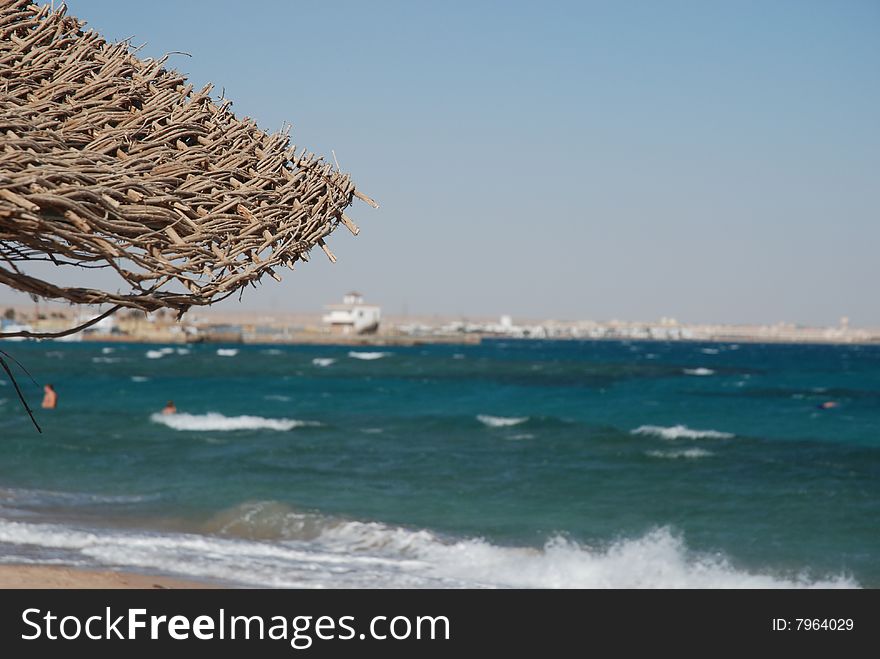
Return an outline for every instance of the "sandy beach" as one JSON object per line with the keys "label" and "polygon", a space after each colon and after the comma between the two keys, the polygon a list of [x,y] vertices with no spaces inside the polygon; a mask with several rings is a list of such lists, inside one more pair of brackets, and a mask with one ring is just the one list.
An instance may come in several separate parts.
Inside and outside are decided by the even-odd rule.
{"label": "sandy beach", "polygon": [[84,570],[65,567],[18,565],[0,566],[0,588],[7,589],[180,589],[217,588],[215,585],[160,576],[155,576],[121,572]]}

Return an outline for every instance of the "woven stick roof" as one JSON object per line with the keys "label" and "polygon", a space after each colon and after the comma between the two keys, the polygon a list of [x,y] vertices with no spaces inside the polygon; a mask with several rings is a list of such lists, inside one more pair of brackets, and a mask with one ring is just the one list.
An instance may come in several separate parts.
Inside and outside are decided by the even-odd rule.
{"label": "woven stick roof", "polygon": [[[29,0],[0,0],[0,283],[36,295],[87,304],[107,303],[146,310],[168,307],[183,313],[191,306],[211,304],[268,275],[281,279],[274,269],[308,259],[307,252],[318,244],[335,261],[323,239],[342,222],[356,235],[358,229],[343,212],[356,196],[376,207],[376,203],[356,190],[350,178],[311,153],[291,147],[286,133],[266,134],[252,120],[235,118],[226,100],[211,100],[211,85],[196,91],[183,75],[165,67],[165,59],[137,59],[126,42],[111,44],[61,8],[39,7]],[[27,262],[42,260],[66,266],[113,268],[120,278],[118,292],[69,287],[32,277],[24,271]],[[66,267],[56,269],[62,278]]]}

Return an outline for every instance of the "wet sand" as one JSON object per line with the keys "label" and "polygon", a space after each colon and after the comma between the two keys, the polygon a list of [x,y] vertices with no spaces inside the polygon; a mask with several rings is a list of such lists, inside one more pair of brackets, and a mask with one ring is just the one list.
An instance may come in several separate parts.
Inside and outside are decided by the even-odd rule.
{"label": "wet sand", "polygon": [[155,576],[121,572],[89,570],[51,566],[8,565],[0,567],[0,588],[7,589],[186,589],[217,588],[217,585],[162,576]]}

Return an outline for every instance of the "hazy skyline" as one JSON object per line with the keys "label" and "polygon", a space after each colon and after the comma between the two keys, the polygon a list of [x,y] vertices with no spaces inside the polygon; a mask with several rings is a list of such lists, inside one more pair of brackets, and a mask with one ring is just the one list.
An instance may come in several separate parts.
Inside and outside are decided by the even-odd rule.
{"label": "hazy skyline", "polygon": [[[129,3],[69,0],[69,11],[112,40],[131,37],[143,57],[184,50],[169,61],[198,87],[210,81],[234,101],[233,109],[272,133],[288,120],[293,142],[332,159],[331,149],[360,189],[381,202],[378,212],[357,201],[349,213],[363,229],[356,239],[342,229],[327,240],[340,261],[332,266],[320,252],[280,284],[270,279],[217,307],[312,312],[355,288],[387,313],[489,315],[568,319],[653,319],[668,315],[687,322],[777,322],[835,324],[846,314],[854,326],[880,326],[876,291],[880,261],[880,4],[873,2],[408,3],[402,2]],[[0,301],[24,303],[27,297],[2,288]],[[110,286],[112,274],[93,281]]]}

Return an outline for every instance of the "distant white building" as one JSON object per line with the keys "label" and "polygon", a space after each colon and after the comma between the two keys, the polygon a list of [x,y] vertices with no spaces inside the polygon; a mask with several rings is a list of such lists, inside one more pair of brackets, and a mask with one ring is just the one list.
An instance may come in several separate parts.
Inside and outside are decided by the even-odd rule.
{"label": "distant white building", "polygon": [[323,316],[323,322],[329,326],[332,332],[343,334],[360,334],[373,333],[377,331],[380,323],[381,311],[379,306],[364,304],[362,294],[355,292],[350,292],[344,296],[342,304],[327,305],[324,309],[328,312]]}
{"label": "distant white building", "polygon": [[[94,324],[85,330],[86,333],[95,334],[114,334],[117,330],[117,323],[116,319],[112,314]],[[93,315],[87,314],[77,315],[76,322],[78,324],[87,322],[93,318]]]}

